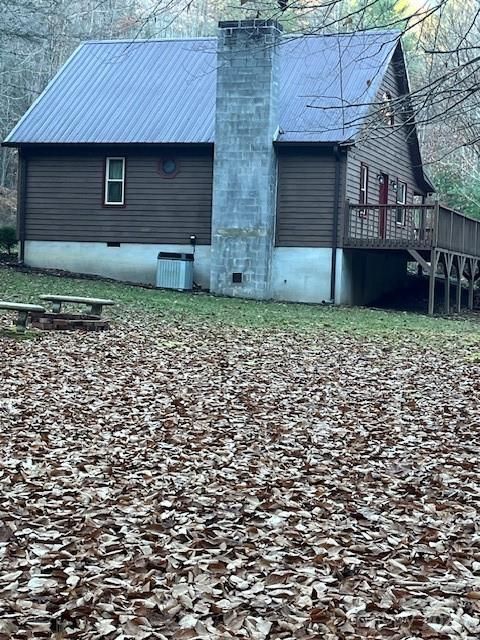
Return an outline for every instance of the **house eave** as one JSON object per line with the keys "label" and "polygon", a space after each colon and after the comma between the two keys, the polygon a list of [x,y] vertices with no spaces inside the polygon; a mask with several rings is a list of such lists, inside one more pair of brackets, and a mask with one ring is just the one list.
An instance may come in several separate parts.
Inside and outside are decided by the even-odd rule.
{"label": "house eave", "polygon": [[160,146],[165,147],[183,147],[208,148],[213,147],[213,142],[206,141],[196,142],[117,142],[53,142],[42,142],[20,141],[11,142],[8,141],[0,143],[2,147],[19,148],[53,148],[64,149],[69,148],[76,149],[80,148],[84,149],[93,148],[111,147],[123,148],[127,147],[132,148],[141,148],[148,147],[152,148]]}
{"label": "house eave", "polygon": [[[214,146],[214,142],[210,141],[174,142],[176,141],[160,142],[67,142],[55,142],[5,141],[0,144],[1,147],[16,148],[56,148],[60,149],[71,148],[80,148],[84,149],[91,148],[112,147],[123,148],[121,147],[138,148],[148,147],[152,148],[160,146],[181,147],[210,148]],[[341,141],[291,141],[273,140],[274,146],[297,147],[330,148],[338,147],[343,148],[348,148],[355,144],[353,140]]]}
{"label": "house eave", "polygon": [[343,141],[292,141],[274,140],[274,146],[279,147],[287,147],[296,148],[300,147],[321,148],[330,148],[332,149],[336,147],[347,148],[353,146],[354,142],[353,140]]}

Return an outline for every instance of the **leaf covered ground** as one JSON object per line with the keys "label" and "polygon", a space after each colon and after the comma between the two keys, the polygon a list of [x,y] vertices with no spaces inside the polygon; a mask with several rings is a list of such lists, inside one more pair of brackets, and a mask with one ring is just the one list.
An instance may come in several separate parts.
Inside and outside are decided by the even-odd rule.
{"label": "leaf covered ground", "polygon": [[[65,291],[109,296],[122,302],[113,312],[113,329],[103,333],[44,333],[37,339],[17,341],[10,336],[1,337],[0,450],[0,638],[144,639],[151,638],[339,639],[474,638],[480,637],[479,406],[478,326],[474,321],[454,322],[372,311],[248,303],[150,291],[106,283],[35,276],[2,270],[0,297],[35,300],[39,293]],[[5,328],[11,319],[0,315],[0,325]]]}

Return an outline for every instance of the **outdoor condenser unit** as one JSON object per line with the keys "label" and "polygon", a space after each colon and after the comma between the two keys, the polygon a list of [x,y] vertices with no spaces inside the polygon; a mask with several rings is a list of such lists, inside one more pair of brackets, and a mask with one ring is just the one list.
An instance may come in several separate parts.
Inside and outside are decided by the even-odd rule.
{"label": "outdoor condenser unit", "polygon": [[193,286],[193,275],[194,255],[190,253],[182,253],[160,252],[158,255],[156,279],[156,286],[160,288],[165,288],[181,290],[191,290]]}

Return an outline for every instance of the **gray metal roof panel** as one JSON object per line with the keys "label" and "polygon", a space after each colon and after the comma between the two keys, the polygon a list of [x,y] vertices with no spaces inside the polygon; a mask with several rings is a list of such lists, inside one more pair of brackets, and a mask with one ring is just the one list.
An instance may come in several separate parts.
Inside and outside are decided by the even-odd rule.
{"label": "gray metal roof panel", "polygon": [[390,32],[369,32],[339,36],[305,37],[292,42],[288,47],[288,56],[283,55],[281,94],[281,117],[282,141],[338,142],[354,139],[360,128],[371,103],[375,98],[385,71],[398,41],[398,34]]}
{"label": "gray metal roof panel", "polygon": [[[214,141],[216,78],[216,38],[200,38],[189,40],[103,41],[87,42],[80,46],[4,141],[10,144],[61,143],[65,144],[82,143],[210,143]],[[372,31],[339,36],[285,36],[280,48],[281,69],[280,86],[280,142],[339,142],[353,139],[358,132],[369,105],[377,93],[381,79],[398,41],[398,32]]]}

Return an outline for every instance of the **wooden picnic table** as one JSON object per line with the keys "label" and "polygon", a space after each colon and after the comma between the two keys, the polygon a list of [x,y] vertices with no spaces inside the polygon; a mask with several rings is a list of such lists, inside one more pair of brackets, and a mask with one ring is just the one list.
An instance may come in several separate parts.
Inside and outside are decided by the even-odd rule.
{"label": "wooden picnic table", "polygon": [[38,305],[26,304],[13,302],[1,301],[0,299],[0,309],[8,310],[17,312],[17,318],[15,324],[19,331],[25,331],[27,323],[29,316],[29,314],[34,312],[39,313],[45,313],[45,307]]}
{"label": "wooden picnic table", "polygon": [[63,303],[82,304],[90,306],[90,312],[92,315],[101,316],[102,312],[104,306],[110,306],[115,304],[112,300],[72,296],[56,295],[49,295],[45,294],[40,296],[41,299],[52,303],[52,311],[55,313],[60,313]]}

